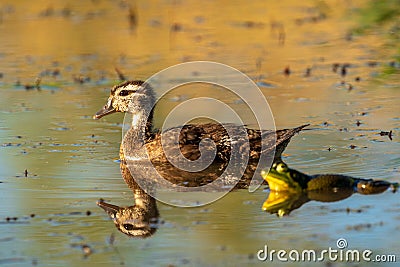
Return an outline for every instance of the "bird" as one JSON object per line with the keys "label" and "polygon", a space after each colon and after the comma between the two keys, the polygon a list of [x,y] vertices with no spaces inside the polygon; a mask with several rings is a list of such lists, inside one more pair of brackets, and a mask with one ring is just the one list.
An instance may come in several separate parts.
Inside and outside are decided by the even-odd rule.
{"label": "bird", "polygon": [[[278,130],[261,130],[246,128],[241,125],[216,123],[190,124],[171,128],[161,132],[153,127],[154,107],[156,103],[155,92],[149,83],[138,80],[126,81],[112,87],[107,103],[92,117],[96,120],[115,112],[132,113],[132,123],[125,135],[120,147],[121,170],[129,165],[128,161],[144,159],[148,157],[150,161],[166,174],[170,173],[172,182],[176,184],[189,183],[187,177],[194,175],[192,171],[182,170],[170,164],[174,157],[192,162],[201,158],[207,161],[211,158],[212,162],[219,167],[208,168],[204,171],[210,170],[209,175],[200,174],[190,186],[197,186],[215,180],[217,173],[214,169],[223,170],[233,156],[231,152],[237,147],[240,157],[248,156],[249,167],[245,171],[250,178],[262,154],[268,154],[270,158],[273,157],[273,161],[280,161],[281,155],[293,136],[310,124],[305,124],[295,128]],[[176,153],[171,156],[167,157],[165,152],[178,147],[181,153]],[[162,144],[162,140],[169,140],[168,145]],[[203,140],[211,140],[214,142],[203,142]],[[243,128],[246,133],[243,135]]]}

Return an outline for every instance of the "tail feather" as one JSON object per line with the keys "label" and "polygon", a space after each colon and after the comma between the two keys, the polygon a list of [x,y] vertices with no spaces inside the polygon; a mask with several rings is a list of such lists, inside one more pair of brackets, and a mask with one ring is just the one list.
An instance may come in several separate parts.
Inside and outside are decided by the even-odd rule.
{"label": "tail feather", "polygon": [[[269,146],[268,144],[268,149],[270,149],[270,147],[275,147],[275,154],[274,158],[276,159],[280,159],[282,153],[285,149],[293,136],[301,131],[306,127],[310,125],[311,124],[305,124],[303,125],[295,128],[278,130],[276,131],[275,142],[275,146]],[[263,138],[266,135],[270,135],[271,133],[272,132],[268,132],[263,134]]]}

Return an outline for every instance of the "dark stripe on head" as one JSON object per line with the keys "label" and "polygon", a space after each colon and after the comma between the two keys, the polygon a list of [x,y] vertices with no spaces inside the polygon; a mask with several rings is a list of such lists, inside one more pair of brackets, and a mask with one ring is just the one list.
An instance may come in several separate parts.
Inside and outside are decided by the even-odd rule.
{"label": "dark stripe on head", "polygon": [[111,94],[114,94],[117,89],[121,87],[123,87],[129,85],[134,85],[141,86],[144,82],[140,80],[136,80],[134,81],[126,81],[120,84],[114,86],[111,90]]}

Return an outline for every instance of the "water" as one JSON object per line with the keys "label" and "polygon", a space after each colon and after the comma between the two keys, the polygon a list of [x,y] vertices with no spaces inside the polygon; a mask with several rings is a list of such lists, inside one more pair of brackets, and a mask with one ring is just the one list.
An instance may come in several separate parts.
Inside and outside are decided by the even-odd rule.
{"label": "water", "polygon": [[[218,266],[268,265],[273,263],[257,261],[256,253],[266,245],[272,249],[321,249],[336,248],[336,239],[346,238],[350,249],[370,249],[376,254],[396,254],[399,261],[399,195],[388,192],[373,196],[356,195],[335,203],[309,202],[283,219],[264,212],[260,209],[268,193],[263,188],[251,194],[241,189],[208,206],[196,208],[177,208],[158,203],[162,223],[153,237],[146,239],[132,239],[121,234],[95,202],[100,198],[122,206],[133,205],[132,193],[121,178],[117,161],[123,116],[115,114],[95,122],[90,118],[105,103],[110,87],[118,81],[114,68],[118,67],[128,78],[145,79],[166,67],[189,60],[210,60],[224,63],[241,70],[259,84],[271,107],[277,128],[292,127],[311,122],[310,130],[293,137],[283,157],[291,167],[306,173],[340,173],[365,178],[383,179],[393,182],[399,182],[399,84],[397,75],[382,77],[377,74],[390,62],[390,53],[381,49],[385,39],[378,34],[356,37],[349,41],[345,38],[349,28],[356,24],[354,10],[360,3],[328,5],[327,17],[313,22],[324,8],[310,1],[301,4],[293,1],[238,3],[227,5],[211,2],[200,4],[194,1],[178,2],[138,2],[132,8],[137,15],[137,23],[128,20],[129,9],[124,2],[96,1],[81,3],[42,0],[33,4],[26,2],[4,2],[0,4],[0,73],[0,115],[0,188],[2,200],[0,211],[0,265],[11,266],[93,265]],[[159,119],[178,103],[196,92],[181,92],[164,100],[157,114]],[[332,63],[351,63],[347,75],[343,78],[332,70]],[[42,91],[24,89],[25,85],[34,85],[36,77],[41,74]],[[245,112],[245,105],[228,96],[227,101]],[[82,245],[88,245],[93,253],[85,257]],[[280,25],[284,25],[284,45],[279,38]],[[393,140],[378,133],[393,130]],[[287,77],[282,73],[288,65],[292,73]],[[311,68],[311,75],[305,78],[306,68]],[[381,266],[385,263],[371,263],[361,265]],[[370,61],[376,61],[379,66],[369,67]],[[345,266],[337,261],[333,266]]]}

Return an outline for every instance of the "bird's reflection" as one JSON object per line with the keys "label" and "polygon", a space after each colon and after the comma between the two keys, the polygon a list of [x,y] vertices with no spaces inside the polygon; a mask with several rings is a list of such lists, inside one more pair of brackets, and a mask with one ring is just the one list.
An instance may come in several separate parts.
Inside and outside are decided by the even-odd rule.
{"label": "bird's reflection", "polygon": [[[134,205],[123,207],[108,203],[101,199],[97,203],[110,217],[119,231],[131,237],[147,238],[151,236],[157,231],[159,219],[159,213],[156,199],[154,198],[156,185],[151,184],[158,182],[149,176],[150,171],[147,170],[154,168],[150,162],[142,162],[137,164],[137,166],[129,166],[122,160],[120,167],[122,176],[133,194]],[[155,166],[158,172],[169,181],[175,184],[187,187],[203,185],[216,180],[224,169],[226,163],[214,163],[208,167],[206,171],[182,175],[182,171],[168,164]],[[235,188],[247,188],[258,166],[257,162],[249,162],[241,179],[234,179],[236,184]],[[211,190],[218,190],[219,185],[223,189],[222,185],[217,184]],[[140,180],[140,185],[136,182]],[[131,173],[135,174],[132,177]]]}
{"label": "bird's reflection", "polygon": [[[304,204],[310,201],[333,202],[345,199],[356,193],[367,195],[381,193],[391,188],[395,193],[399,185],[382,180],[362,179],[336,174],[308,175],[290,168],[283,161],[275,162],[269,171],[264,171],[260,174],[269,185],[270,191],[267,199],[263,204],[262,209],[272,214],[280,216],[288,215],[291,211],[299,208]],[[122,207],[108,203],[102,200],[98,201],[97,205],[103,209],[110,217],[119,231],[131,237],[147,238],[153,235],[157,230],[159,222],[159,212],[157,208],[157,202],[154,197],[154,192],[149,192],[156,187],[151,184],[156,182],[148,177],[148,168],[153,168],[153,165],[139,164],[136,169],[121,162],[121,168],[122,176],[133,193],[134,206]],[[219,175],[218,171],[209,171],[205,177],[196,172],[192,178],[188,175],[184,176],[189,182],[184,184],[189,187],[213,180]],[[185,182],[179,171],[164,164],[163,169],[158,165],[157,170],[168,176],[168,180],[177,184],[181,184]],[[245,173],[235,188],[247,188],[258,165],[250,162],[247,166]],[[142,179],[145,183],[146,192],[137,184],[136,179]],[[221,166],[217,164],[210,167],[220,170]],[[130,173],[134,173],[134,178]]]}
{"label": "bird's reflection", "polygon": [[[117,229],[123,233],[131,237],[147,238],[153,235],[156,231],[158,227],[159,214],[156,201],[151,195],[146,193],[135,181],[126,165],[121,164],[120,168],[125,181],[133,193],[134,206],[122,207],[108,203],[102,200],[97,201],[97,205],[103,209],[110,217],[113,221]],[[142,177],[146,174],[142,172],[140,172],[135,174]]]}
{"label": "bird's reflection", "polygon": [[396,192],[399,185],[398,183],[392,183],[381,180],[377,180],[356,178],[348,176],[336,174],[308,175],[289,168],[284,162],[274,163],[269,172],[263,170],[262,175],[269,185],[270,191],[267,199],[263,204],[262,209],[272,214],[276,214],[281,217],[287,215],[292,211],[299,208],[304,204],[310,201],[329,202],[339,201],[347,198],[356,193],[367,195],[382,193],[390,188],[392,192]]}
{"label": "bird's reflection", "polygon": [[122,207],[105,202],[101,200],[97,202],[98,206],[105,210],[112,219],[113,219],[114,223],[118,230],[127,235],[133,237],[140,237],[144,238],[148,237],[152,235],[156,232],[158,224],[158,216],[157,207],[155,203],[148,206],[143,207],[136,204],[132,206],[126,207]]}

